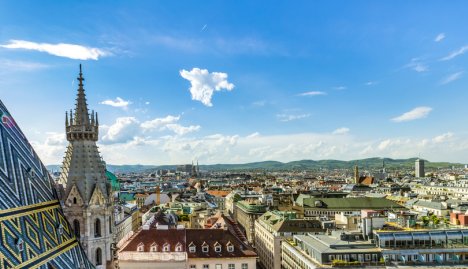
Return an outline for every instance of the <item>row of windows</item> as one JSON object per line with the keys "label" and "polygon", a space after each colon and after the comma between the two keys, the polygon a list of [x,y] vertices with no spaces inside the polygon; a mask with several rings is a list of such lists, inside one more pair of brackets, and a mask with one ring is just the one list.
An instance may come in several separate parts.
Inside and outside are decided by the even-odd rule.
{"label": "row of windows", "polygon": [[[170,244],[166,243],[162,246],[162,251],[165,252],[169,252],[170,250]],[[157,252],[158,250],[158,245],[155,243],[153,243],[150,247],[150,251],[153,252]],[[139,252],[143,252],[144,250],[144,245],[145,244],[141,243],[137,246],[137,251]],[[182,244],[178,243],[175,247],[175,251],[178,252],[182,252]]]}
{"label": "row of windows", "polygon": [[[228,252],[232,252],[234,251],[234,247],[232,244],[228,244],[226,248]],[[192,245],[190,245],[189,248],[189,252],[191,253],[195,253],[196,251],[196,246]],[[202,252],[207,253],[209,252],[209,246],[207,245],[203,245],[202,248]],[[221,245],[216,245],[214,248],[215,252],[217,252],[218,253],[222,251],[222,249]]]}
{"label": "row of windows", "polygon": [[305,214],[309,216],[315,216],[328,215],[332,215],[344,213],[346,215],[351,215],[359,212],[347,211],[336,211],[318,210],[305,210]]}
{"label": "row of windows", "polygon": [[[218,269],[223,269],[223,265],[221,264],[217,264],[211,268]],[[227,269],[236,269],[236,264],[228,264],[228,265]],[[248,264],[246,263],[242,263],[240,269],[248,269]],[[204,264],[201,269],[210,269],[210,265],[208,264]],[[197,265],[192,265],[194,264],[190,265],[190,269],[197,269]],[[238,266],[237,268],[239,268]]]}

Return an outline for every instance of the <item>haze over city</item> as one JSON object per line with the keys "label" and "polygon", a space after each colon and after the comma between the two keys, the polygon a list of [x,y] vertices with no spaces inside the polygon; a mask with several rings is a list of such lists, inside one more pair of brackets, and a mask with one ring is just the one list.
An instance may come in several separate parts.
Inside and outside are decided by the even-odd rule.
{"label": "haze over city", "polygon": [[99,111],[100,131],[98,145],[106,162],[112,164],[179,164],[199,160],[202,164],[223,163],[240,163],[269,160],[334,159],[347,160],[371,157],[409,158],[418,156],[433,161],[467,162],[468,134],[466,97],[466,55],[468,40],[465,27],[468,19],[464,2],[456,1],[448,5],[442,2],[425,5],[423,1],[399,2],[342,1],[334,2],[282,2],[218,1],[190,2],[168,1],[111,2],[1,1],[0,6],[0,95],[44,162],[48,164],[60,164],[67,144],[63,126],[65,113],[75,106],[78,65],[82,63],[88,107]]}

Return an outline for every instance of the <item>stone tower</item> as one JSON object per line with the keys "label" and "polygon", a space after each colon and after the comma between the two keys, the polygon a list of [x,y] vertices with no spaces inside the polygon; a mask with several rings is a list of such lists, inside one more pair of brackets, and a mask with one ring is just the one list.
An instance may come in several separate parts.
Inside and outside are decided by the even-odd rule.
{"label": "stone tower", "polygon": [[62,200],[64,213],[74,230],[90,260],[98,268],[106,268],[106,262],[112,260],[112,254],[113,210],[111,185],[107,181],[105,164],[101,157],[96,144],[99,126],[97,113],[93,111],[90,116],[87,106],[85,92],[83,86],[84,80],[80,64],[79,80],[75,111],[66,114],[65,125],[67,138],[69,142],[63,162],[61,175],[59,181],[62,186]]}
{"label": "stone tower", "polygon": [[359,181],[360,177],[358,165],[356,164],[354,167],[354,182],[355,184],[359,184]]}

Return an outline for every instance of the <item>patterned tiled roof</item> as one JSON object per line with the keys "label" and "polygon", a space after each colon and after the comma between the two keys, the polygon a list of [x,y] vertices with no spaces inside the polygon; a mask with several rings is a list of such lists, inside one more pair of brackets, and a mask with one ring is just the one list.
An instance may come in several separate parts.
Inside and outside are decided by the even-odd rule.
{"label": "patterned tiled roof", "polygon": [[64,217],[59,201],[49,174],[30,144],[3,103],[0,100],[0,231],[2,240],[0,240],[0,268],[65,268],[69,269],[93,267],[88,260],[75,237],[71,227]]}

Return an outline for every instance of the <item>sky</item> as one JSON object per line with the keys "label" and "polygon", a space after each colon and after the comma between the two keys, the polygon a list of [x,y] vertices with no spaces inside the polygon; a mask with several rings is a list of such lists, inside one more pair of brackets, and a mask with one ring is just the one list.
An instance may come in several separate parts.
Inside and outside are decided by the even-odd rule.
{"label": "sky", "polygon": [[67,143],[64,133],[65,111],[75,107],[78,67],[82,63],[89,109],[99,112],[100,138],[98,143],[103,159],[110,164],[182,164],[198,160],[200,164],[241,163],[270,160],[282,161],[331,159],[350,160],[371,157],[407,158],[419,156],[430,161],[446,161],[468,163],[468,90],[468,36],[466,32],[468,2],[462,1],[310,1],[48,1],[0,1],[0,97],[46,164],[61,164]]}

